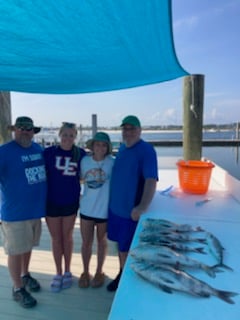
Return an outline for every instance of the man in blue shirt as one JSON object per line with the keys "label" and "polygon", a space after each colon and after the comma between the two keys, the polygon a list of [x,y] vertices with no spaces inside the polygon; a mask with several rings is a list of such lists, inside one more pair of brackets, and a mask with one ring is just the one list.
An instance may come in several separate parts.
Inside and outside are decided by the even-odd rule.
{"label": "man in blue shirt", "polygon": [[153,146],[141,139],[141,125],[139,120],[136,116],[130,115],[123,119],[121,126],[122,132],[123,142],[116,157],[112,172],[110,191],[109,216],[108,219],[108,239],[118,242],[118,252],[119,256],[120,270],[116,278],[107,285],[107,291],[115,291],[117,288],[134,234],[140,216],[145,213],[154,195],[158,178],[158,170],[156,153]]}
{"label": "man in blue shirt", "polygon": [[13,289],[12,294],[15,301],[19,302],[22,307],[29,308],[35,306],[37,302],[25,288],[35,292],[40,290],[40,285],[36,279],[32,278],[28,270],[33,246],[38,245],[41,233],[41,217],[45,216],[46,196],[46,175],[42,149],[39,145],[32,141],[34,134],[40,131],[40,127],[35,127],[31,118],[27,117],[18,117],[14,125],[9,127],[14,133],[14,140],[5,144],[0,147],[0,175],[1,197],[1,216],[2,224],[1,228],[5,253],[8,255],[8,267],[13,283]]}

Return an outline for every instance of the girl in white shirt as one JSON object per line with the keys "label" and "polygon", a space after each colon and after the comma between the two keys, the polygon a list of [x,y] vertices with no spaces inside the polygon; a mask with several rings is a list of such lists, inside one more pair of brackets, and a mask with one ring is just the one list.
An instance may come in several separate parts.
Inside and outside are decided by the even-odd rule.
{"label": "girl in white shirt", "polygon": [[[80,229],[82,240],[82,245],[81,249],[83,266],[83,272],[80,277],[79,282],[79,287],[84,288],[91,286],[95,288],[100,287],[104,284],[105,276],[102,270],[103,264],[106,256],[107,246],[107,238],[106,234],[107,230],[108,206],[110,181],[114,159],[111,155],[112,149],[111,142],[108,134],[99,131],[93,138],[87,142],[87,146],[92,152],[92,154],[83,158],[81,162],[81,177],[83,184],[83,194],[80,203]],[[97,265],[94,277],[92,278],[89,272],[89,265],[92,253],[92,248],[94,237],[94,232],[96,228],[97,246]]]}

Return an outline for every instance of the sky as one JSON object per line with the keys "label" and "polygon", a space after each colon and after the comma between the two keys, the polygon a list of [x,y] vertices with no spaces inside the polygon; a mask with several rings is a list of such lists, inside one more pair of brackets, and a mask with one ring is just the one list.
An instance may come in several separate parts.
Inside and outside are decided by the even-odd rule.
{"label": "sky", "polygon": [[[203,124],[222,124],[240,121],[240,87],[239,82],[240,72],[240,44],[239,40],[240,22],[240,0],[172,0],[173,34],[176,54],[182,67],[191,74],[203,74],[205,79],[204,92],[204,101]],[[32,94],[11,92],[12,119],[22,115],[27,115],[33,118],[36,125],[51,127],[60,126],[63,121],[75,122],[77,125],[90,126],[92,121],[92,115],[97,114],[97,125],[109,127],[120,125],[122,118],[130,113],[138,116],[144,126],[155,125],[182,125],[183,105],[183,77],[179,79],[131,89],[89,94],[61,95]]]}

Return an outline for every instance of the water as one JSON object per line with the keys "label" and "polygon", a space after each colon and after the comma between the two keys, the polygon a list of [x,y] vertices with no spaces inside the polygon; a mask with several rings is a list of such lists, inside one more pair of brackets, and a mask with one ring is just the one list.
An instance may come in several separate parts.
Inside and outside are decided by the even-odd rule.
{"label": "water", "polygon": [[[217,147],[202,147],[202,156],[212,161],[230,173],[231,175],[240,180],[240,152],[238,147],[227,146],[221,147]],[[142,138],[148,141],[159,141],[178,140],[182,140],[182,132],[168,132],[142,132]],[[203,133],[203,140],[222,140],[226,139],[228,140],[235,139],[236,135],[234,131],[207,131]],[[155,147],[158,157],[178,157],[179,159],[183,158],[183,147]],[[122,136],[118,133],[113,133],[115,134],[110,134],[112,141],[120,141]]]}
{"label": "water", "polygon": [[[240,175],[239,148],[235,147],[229,147],[223,146],[225,147],[203,147],[202,150],[202,156],[212,161],[230,173],[231,175],[240,180]],[[155,147],[156,150],[159,157],[166,157],[168,156],[177,157],[180,159],[184,158],[183,157],[183,151],[182,147]]]}
{"label": "water", "polygon": [[[240,180],[240,152],[238,147],[227,146],[221,147],[217,147],[202,147],[202,156],[214,162],[230,173],[233,176]],[[182,140],[182,132],[176,131],[142,131],[142,138],[148,141],[155,141]],[[236,135],[235,131],[207,131],[203,133],[203,140],[216,140],[220,139],[222,140],[226,139],[228,140],[235,139]],[[180,159],[183,158],[183,151],[182,147],[155,147],[157,153],[159,157],[176,157]],[[115,146],[118,146],[121,141],[121,131],[105,131],[108,132],[112,141],[114,142]],[[78,141],[82,146],[85,141],[91,138],[91,131],[84,131]],[[49,133],[47,139],[47,131],[45,137],[40,133],[35,136],[39,139],[46,138],[46,140],[53,141],[57,138],[57,133],[52,134],[50,139]]]}

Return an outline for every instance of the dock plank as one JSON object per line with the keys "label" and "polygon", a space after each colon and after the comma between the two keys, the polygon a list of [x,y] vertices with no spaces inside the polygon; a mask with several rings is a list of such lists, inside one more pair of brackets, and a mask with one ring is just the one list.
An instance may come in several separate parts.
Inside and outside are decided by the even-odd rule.
{"label": "dock plank", "polygon": [[[55,273],[55,269],[51,249],[51,243],[49,233],[45,222],[43,219],[43,228],[40,246],[33,250],[30,268],[31,274],[39,280],[42,288],[40,292],[33,294],[38,302],[37,307],[30,309],[23,309],[13,300],[11,295],[12,283],[8,272],[7,263],[7,257],[4,252],[0,239],[0,300],[1,306],[0,311],[1,319],[6,319],[10,320],[23,319],[46,320],[52,319],[65,320],[67,319],[72,320],[78,319],[85,320],[106,320],[110,311],[111,305],[115,294],[106,290],[106,285],[101,288],[92,288],[82,289],[78,287],[78,279],[82,271],[82,264],[80,251],[81,245],[81,240],[79,228],[79,220],[76,221],[74,232],[74,249],[71,266],[74,279],[73,286],[69,289],[63,290],[59,293],[52,293],[50,290],[50,283],[52,278]],[[106,284],[114,278],[118,271],[118,261],[117,252],[114,243],[109,242],[108,253],[104,266],[104,271],[106,275]],[[92,259],[91,258],[90,270],[93,275],[96,268],[96,243],[94,243]]]}

